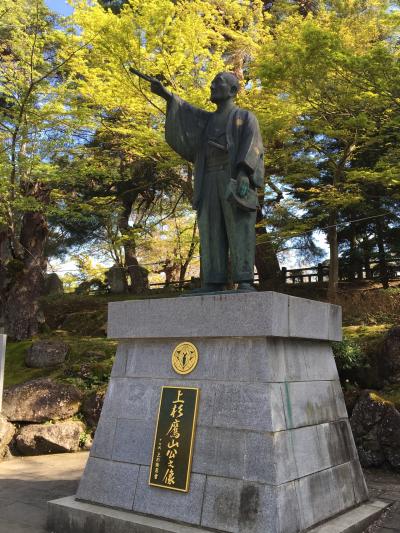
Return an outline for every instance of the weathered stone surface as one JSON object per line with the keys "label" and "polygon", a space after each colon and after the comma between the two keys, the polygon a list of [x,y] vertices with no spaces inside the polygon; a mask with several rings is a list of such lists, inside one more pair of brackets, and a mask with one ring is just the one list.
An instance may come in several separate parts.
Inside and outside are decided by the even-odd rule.
{"label": "weathered stone surface", "polygon": [[400,326],[395,326],[389,330],[384,339],[382,351],[383,351],[382,364],[384,377],[392,383],[400,383]]}
{"label": "weathered stone surface", "polygon": [[25,361],[26,366],[33,368],[43,368],[55,366],[62,364],[65,360],[69,350],[69,346],[63,342],[47,340],[39,340],[41,341],[34,342],[26,352]]}
{"label": "weathered stone surface", "polygon": [[[90,532],[125,533],[209,533],[210,530],[193,526],[189,526],[163,519],[155,518],[134,513],[78,501],[72,496],[49,502],[48,529],[57,533],[88,533],[88,523],[91,527]],[[380,513],[391,504],[390,503],[374,500],[330,520],[310,531],[314,533],[331,533],[357,531],[364,531],[379,518]],[[290,531],[290,523],[296,515],[296,508],[283,515],[279,531]],[[280,502],[281,496],[278,494],[278,505]]]}
{"label": "weathered stone surface", "polygon": [[361,395],[360,399],[354,409],[350,421],[362,466],[379,466],[385,463],[397,470],[400,470],[400,414],[392,404],[383,400],[373,393],[367,391]]}
{"label": "weathered stone surface", "polygon": [[212,424],[214,410],[215,392],[215,386],[206,381],[195,381],[176,379],[167,381],[158,379],[154,379],[113,378],[110,382],[106,395],[105,402],[107,416],[126,419],[146,420],[155,424],[160,396],[162,385],[199,387],[201,390],[201,398],[199,407],[198,420],[198,425],[208,425]]}
{"label": "weathered stone surface", "polygon": [[126,377],[127,362],[128,348],[128,344],[122,342],[118,344],[114,363],[112,368],[111,377]]}
{"label": "weathered stone surface", "polygon": [[0,460],[6,454],[7,448],[12,439],[14,435],[16,430],[15,426],[8,421],[7,418],[0,414]]}
{"label": "weathered stone surface", "polygon": [[120,378],[115,378],[110,381],[106,396],[105,402],[107,402],[107,417],[126,418],[142,420],[155,420],[156,417],[160,391],[160,383],[154,380],[149,379],[145,380]]}
{"label": "weathered stone surface", "polygon": [[243,429],[265,431],[278,431],[286,428],[280,384],[275,383],[269,384],[247,383],[237,383],[227,384],[223,384],[217,385],[215,393],[214,425],[221,427],[234,427],[238,429]]}
{"label": "weathered stone surface", "polygon": [[295,482],[299,503],[301,517],[302,529],[305,529],[329,517],[334,515],[355,504],[355,498],[353,487],[350,464],[346,463],[302,478]]}
{"label": "weathered stone surface", "polygon": [[187,494],[148,486],[149,472],[149,467],[141,466],[134,500],[133,511],[170,519],[191,524],[200,524],[202,506],[206,477],[198,474],[192,474],[190,482],[190,490]]}
{"label": "weathered stone surface", "polygon": [[152,454],[153,441],[155,424],[146,420],[139,420],[119,419],[117,423],[116,432],[117,437],[114,441],[112,456],[113,460],[142,465],[150,465]]}
{"label": "weathered stone surface", "polygon": [[[196,346],[200,355],[199,361],[194,371],[186,376],[186,380],[231,381],[237,381],[238,376],[244,381],[269,382],[296,381],[339,380],[332,351],[328,344],[317,340],[312,341],[308,340],[254,337],[252,338],[214,338],[190,339]],[[111,377],[141,377],[148,378],[156,375],[160,378],[168,379],[176,377],[171,364],[171,355],[174,349],[183,339],[137,339],[128,344],[122,342],[118,349]]]}
{"label": "weathered stone surface", "polygon": [[290,431],[281,431],[274,433],[246,432],[245,445],[245,471],[241,479],[274,485],[279,485],[298,477],[296,465],[293,450],[292,436]]}
{"label": "weathered stone surface", "polygon": [[94,457],[106,459],[111,459],[113,447],[115,431],[117,419],[104,416],[101,416],[97,428],[96,428],[94,441],[91,450],[91,456]]}
{"label": "weathered stone surface", "polygon": [[53,424],[35,424],[24,426],[16,438],[16,444],[20,453],[24,455],[41,455],[53,453],[75,452],[79,450],[81,436],[85,431],[85,426],[82,422],[76,421],[66,421]]}
{"label": "weathered stone surface", "polygon": [[86,396],[83,401],[81,410],[85,418],[86,423],[91,427],[96,427],[98,423],[103,405],[104,401],[105,393],[104,391],[95,391]]}
{"label": "weathered stone surface", "polygon": [[59,277],[56,273],[50,273],[45,277],[45,281],[44,294],[48,295],[57,294],[62,294],[64,291],[63,283]]}
{"label": "weathered stone surface", "polygon": [[107,505],[125,509],[132,509],[133,502],[139,469],[137,465],[109,461],[98,458],[90,457],[87,464],[77,492],[77,498],[88,501]]}
{"label": "weathered stone surface", "polygon": [[[141,300],[109,303],[108,337],[122,339],[131,338],[186,338],[189,331],[192,338],[205,337],[290,337],[311,338],[323,340],[341,340],[341,316],[339,308],[326,304],[293,297],[288,296],[280,293],[270,292],[225,294],[153,300]],[[304,332],[300,332],[297,320],[306,321],[309,312],[311,321],[318,320],[314,325],[310,324]],[[319,328],[320,321],[318,317],[321,313],[330,319],[330,326]],[[293,330],[289,331],[289,311]],[[313,310],[313,304],[319,308],[317,314]]]}
{"label": "weathered stone surface", "polygon": [[69,418],[76,414],[79,410],[81,402],[81,393],[77,388],[71,385],[58,383],[54,382],[49,379],[35,379],[20,385],[17,385],[5,390],[3,404],[3,412],[12,422],[43,422],[55,419],[64,419]]}
{"label": "weathered stone surface", "polygon": [[[192,471],[198,473],[210,475],[231,477],[236,478],[243,478],[245,470],[246,444],[246,434],[242,431],[218,428],[206,427],[202,427],[197,430],[196,435],[194,455]],[[235,442],[235,446],[230,445],[233,440]]]}
{"label": "weathered stone surface", "polygon": [[358,456],[357,458],[350,462],[350,466],[354,492],[355,498],[356,503],[359,504],[368,500],[369,499],[368,490]]}
{"label": "weathered stone surface", "polygon": [[257,531],[264,531],[292,533],[299,531],[300,527],[296,494],[294,484],[283,485],[279,487],[275,487],[226,478],[208,477],[207,482],[201,524],[202,526],[232,533],[251,533]]}
{"label": "weathered stone surface", "polygon": [[302,382],[290,382],[282,384],[282,393],[284,400],[285,415],[288,429],[310,425],[314,425],[330,421],[335,421],[341,418],[347,418],[347,414],[341,391],[339,382],[331,381],[321,381],[309,382],[306,381]]}
{"label": "weathered stone surface", "polygon": [[123,269],[117,265],[113,265],[106,273],[106,277],[110,290],[111,294],[121,294],[127,292],[127,282],[125,273]]}

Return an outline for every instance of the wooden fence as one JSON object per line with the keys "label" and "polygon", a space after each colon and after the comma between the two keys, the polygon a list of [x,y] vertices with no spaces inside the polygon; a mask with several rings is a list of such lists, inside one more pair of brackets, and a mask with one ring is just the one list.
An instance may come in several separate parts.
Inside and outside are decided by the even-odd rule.
{"label": "wooden fence", "polygon": [[[329,265],[320,263],[316,266],[292,269],[288,269],[282,266],[281,273],[281,283],[286,284],[320,284],[329,282]],[[348,282],[366,280],[373,280],[380,281],[381,277],[381,272],[379,262],[374,260],[365,265],[355,267],[349,263],[341,261],[339,264],[339,281],[344,282]],[[400,257],[386,258],[386,266],[387,278],[390,280],[400,279]],[[182,288],[188,288],[200,285],[200,280],[192,278],[191,280],[185,280]],[[155,289],[165,287],[165,283],[150,283],[149,287]],[[180,285],[179,282],[173,281],[169,285],[170,288],[179,289]],[[257,274],[255,277],[255,284],[259,282]]]}
{"label": "wooden fence", "polygon": [[[284,284],[300,284],[323,283],[329,281],[329,265],[320,264],[315,266],[303,268],[288,269],[284,266],[281,270],[281,279]],[[339,281],[348,282],[366,280],[374,280],[378,281],[382,278],[381,269],[378,261],[372,261],[367,264],[356,267],[347,262],[339,262]],[[385,267],[387,279],[392,280],[400,279],[400,258],[387,258]]]}

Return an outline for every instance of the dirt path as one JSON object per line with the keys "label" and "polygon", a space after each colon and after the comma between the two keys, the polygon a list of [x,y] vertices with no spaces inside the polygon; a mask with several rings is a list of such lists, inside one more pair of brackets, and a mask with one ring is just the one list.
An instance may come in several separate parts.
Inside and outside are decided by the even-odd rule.
{"label": "dirt path", "polygon": [[[76,454],[65,454],[33,457],[17,458],[1,463],[0,468],[0,533],[46,533],[46,523],[47,501],[74,494],[88,456],[87,452]],[[400,475],[376,470],[367,470],[365,474],[370,491],[371,498],[377,498],[393,502],[393,506],[379,522],[369,529],[369,533],[389,533],[400,532]]]}

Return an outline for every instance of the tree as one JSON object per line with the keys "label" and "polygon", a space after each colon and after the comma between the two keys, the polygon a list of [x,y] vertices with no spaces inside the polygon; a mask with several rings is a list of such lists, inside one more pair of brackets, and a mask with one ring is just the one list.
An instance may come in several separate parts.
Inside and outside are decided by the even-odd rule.
{"label": "tree", "polygon": [[[131,245],[131,251],[125,250],[124,259],[130,255],[129,264],[133,264],[132,281],[138,272],[137,255],[133,254],[135,234],[135,210],[142,204],[143,196],[151,187],[151,175],[159,190],[176,195],[173,181],[181,189],[183,206],[191,200],[191,168],[184,164],[166,145],[163,132],[164,104],[151,94],[147,84],[131,74],[129,68],[130,64],[154,76],[162,75],[164,83],[174,91],[195,104],[209,108],[209,85],[216,73],[227,68],[233,68],[246,87],[240,101],[252,110],[257,100],[256,91],[251,90],[251,73],[248,67],[266,34],[262,2],[254,2],[250,5],[239,2],[190,1],[174,2],[170,0],[143,3],[135,0],[128,2],[102,2],[89,5],[76,3],[75,22],[82,28],[81,39],[93,42],[93,46],[74,59],[73,64],[80,93],[96,113],[99,121],[96,135],[100,145],[123,161],[124,177],[120,174],[113,189],[122,207],[120,232],[126,246]],[[280,270],[274,250],[270,246],[266,254],[266,245],[258,247],[259,272],[267,272],[264,262],[274,258],[274,270]],[[148,180],[134,179],[134,169],[141,169],[141,177],[148,176]],[[103,9],[100,5],[114,9]],[[129,197],[124,191],[130,191]]]}
{"label": "tree", "polygon": [[[52,160],[71,145],[74,130],[78,131],[78,115],[72,118],[67,106],[69,86],[68,80],[62,70],[78,49],[73,41],[66,45],[67,35],[61,28],[61,21],[45,7],[43,0],[3,0],[0,15],[0,224],[3,229],[1,233],[0,280],[1,299],[8,334],[17,339],[27,338],[37,333],[39,324],[39,302],[47,263],[46,246],[49,231],[47,214],[53,202],[52,192],[63,179]],[[66,44],[63,59],[58,58],[57,51]]]}
{"label": "tree", "polygon": [[260,75],[264,86],[272,92],[277,102],[285,102],[294,109],[295,122],[282,150],[284,154],[283,181],[299,204],[299,214],[309,228],[326,228],[330,250],[330,278],[328,294],[331,301],[335,301],[338,282],[339,265],[337,225],[345,221],[348,213],[372,200],[367,194],[366,182],[373,187],[379,182],[382,186],[392,188],[397,186],[392,170],[380,159],[372,169],[365,165],[353,168],[353,160],[373,142],[383,142],[385,129],[393,125],[393,114],[397,112],[398,102],[393,90],[396,79],[398,87],[397,45],[394,40],[399,24],[399,14],[388,10],[388,1],[375,0],[367,3],[355,1],[345,3],[338,1],[319,6],[316,16],[289,15],[273,27],[274,39],[260,56]]}

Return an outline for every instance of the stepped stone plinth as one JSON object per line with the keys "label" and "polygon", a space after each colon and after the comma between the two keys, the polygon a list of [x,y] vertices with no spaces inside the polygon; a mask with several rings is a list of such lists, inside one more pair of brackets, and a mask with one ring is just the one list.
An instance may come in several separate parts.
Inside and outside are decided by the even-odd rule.
{"label": "stepped stone plinth", "polygon": [[[226,533],[294,533],[308,529],[367,500],[368,495],[349,424],[330,342],[341,340],[341,309],[337,306],[271,292],[261,292],[128,301],[110,304],[108,332],[119,344],[105,402],[89,459],[75,498],[51,502],[49,516],[50,529],[58,533],[77,533],[102,531],[131,533],[220,531]],[[199,387],[200,397],[189,492],[185,493],[149,486],[149,473],[161,386]],[[188,340],[198,348],[199,362],[191,374],[179,375],[172,368],[171,355],[178,343]]]}

